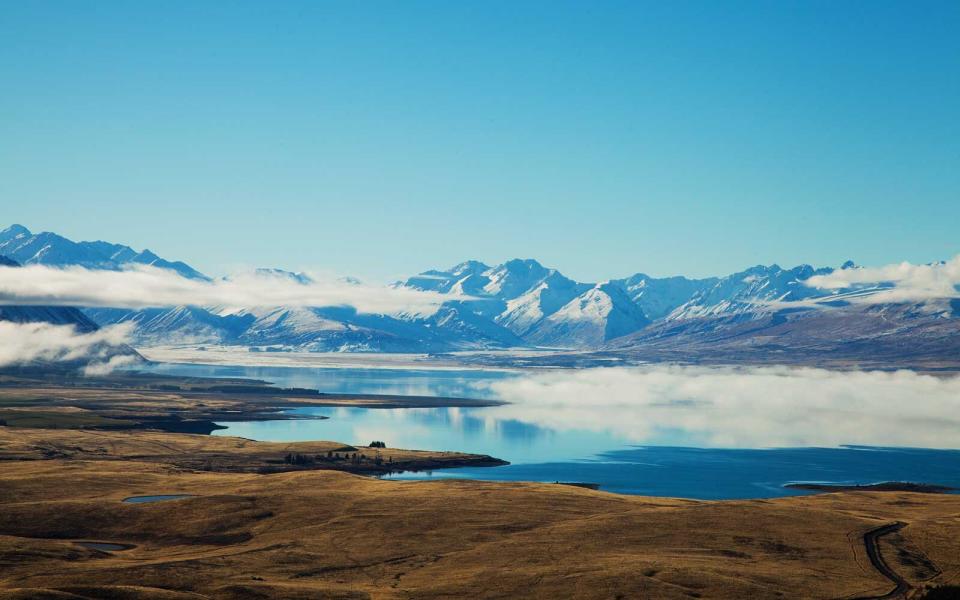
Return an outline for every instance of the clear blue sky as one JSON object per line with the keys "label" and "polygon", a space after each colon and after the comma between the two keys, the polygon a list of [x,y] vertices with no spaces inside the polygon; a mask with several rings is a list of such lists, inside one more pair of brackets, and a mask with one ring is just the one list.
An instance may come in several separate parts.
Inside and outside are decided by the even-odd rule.
{"label": "clear blue sky", "polygon": [[215,274],[236,266],[318,267],[379,280],[474,258],[490,261],[531,256],[584,281],[644,272],[656,274],[718,275],[760,262],[836,264],[849,257],[866,264],[946,258],[960,252],[960,2],[867,1],[661,2],[456,1],[420,2],[195,2],[0,1],[0,220],[82,239],[106,239],[148,248]]}

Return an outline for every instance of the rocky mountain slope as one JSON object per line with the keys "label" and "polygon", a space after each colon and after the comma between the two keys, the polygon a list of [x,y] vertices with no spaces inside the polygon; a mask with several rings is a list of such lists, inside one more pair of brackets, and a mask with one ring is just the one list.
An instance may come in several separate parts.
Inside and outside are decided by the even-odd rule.
{"label": "rocky mountain slope", "polygon": [[769,363],[836,364],[846,362],[853,364],[897,364],[906,367],[916,363],[932,367],[953,362],[960,358],[960,299],[933,302],[861,305],[840,303],[835,306],[805,307],[660,321],[641,331],[609,342],[603,349],[618,355],[627,355],[639,360],[720,363]]}

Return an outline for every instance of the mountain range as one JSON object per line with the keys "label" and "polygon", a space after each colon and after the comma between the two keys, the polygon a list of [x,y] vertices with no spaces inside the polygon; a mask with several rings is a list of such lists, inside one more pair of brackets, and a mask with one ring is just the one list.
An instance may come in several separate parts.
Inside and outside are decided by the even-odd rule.
{"label": "mountain range", "polygon": [[[933,359],[946,355],[960,356],[960,303],[954,299],[913,304],[867,304],[850,300],[879,291],[882,287],[826,291],[804,284],[810,277],[834,272],[830,267],[759,265],[726,276],[695,279],[680,276],[659,278],[640,273],[625,278],[598,282],[578,282],[532,259],[517,259],[491,266],[472,259],[447,269],[430,269],[392,286],[432,292],[451,297],[430,313],[366,314],[347,307],[261,307],[183,306],[137,310],[109,308],[84,308],[85,317],[100,325],[131,321],[137,324],[137,343],[142,345],[217,344],[314,351],[437,352],[523,348],[569,349],[632,356],[640,360],[708,360],[739,357],[755,361],[797,356],[863,357],[873,352]],[[182,261],[168,261],[146,250],[138,252],[124,245],[101,242],[74,242],[53,233],[34,234],[16,224],[0,233],[0,253],[21,263],[118,269],[130,264],[149,264],[194,279],[211,279]],[[299,283],[311,283],[307,275],[270,269]],[[851,261],[838,268],[857,269]]]}
{"label": "mountain range", "polygon": [[128,246],[101,241],[85,242],[74,242],[55,233],[45,232],[34,234],[24,226],[15,224],[0,232],[0,254],[23,265],[40,264],[54,266],[79,266],[98,269],[117,269],[129,264],[143,264],[173,270],[185,277],[197,279],[210,279],[183,262],[171,262],[163,259],[148,250],[137,252]]}

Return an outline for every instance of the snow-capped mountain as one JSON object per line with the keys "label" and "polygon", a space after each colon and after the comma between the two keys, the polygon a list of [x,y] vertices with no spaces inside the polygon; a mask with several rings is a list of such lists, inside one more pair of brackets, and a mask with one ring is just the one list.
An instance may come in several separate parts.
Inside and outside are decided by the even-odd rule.
{"label": "snow-capped mountain", "polygon": [[527,292],[551,275],[557,275],[555,270],[545,268],[538,261],[531,259],[514,259],[485,271],[482,276],[485,278],[486,282],[482,289],[484,294],[504,300],[514,299]]}
{"label": "snow-capped mountain", "polygon": [[[476,261],[464,262],[448,270],[432,270],[406,280],[405,286],[448,293],[471,293],[489,302],[477,312],[510,329],[528,346],[578,348],[601,348],[642,353],[647,348],[668,347],[682,355],[703,343],[716,348],[730,335],[760,348],[769,335],[787,335],[808,340],[809,332],[800,336],[796,331],[814,329],[814,324],[828,324],[837,333],[835,341],[852,338],[857,327],[885,336],[885,343],[897,338],[896,324],[904,320],[904,331],[919,331],[918,324],[927,322],[935,312],[942,321],[928,321],[938,331],[960,331],[960,315],[953,305],[941,310],[927,302],[920,311],[889,305],[883,313],[875,307],[848,307],[857,296],[869,295],[883,289],[883,285],[857,289],[825,291],[805,284],[810,277],[832,273],[834,269],[802,265],[787,269],[774,265],[760,265],[723,277],[692,279],[681,277],[654,278],[642,273],[597,285],[572,281],[556,271],[529,260],[508,262],[493,268]],[[849,330],[839,325],[845,320],[856,324]],[[817,301],[817,310],[800,301]],[[850,260],[839,268],[857,268]],[[879,328],[879,315],[887,322]],[[843,310],[827,314],[826,308]]]}
{"label": "snow-capped mountain", "polygon": [[492,267],[477,261],[463,262],[447,270],[431,270],[410,278],[402,284],[416,289],[475,296],[488,301],[477,312],[506,327],[531,346],[594,347],[616,338],[639,331],[656,321],[683,321],[713,317],[757,318],[774,310],[771,304],[827,296],[826,292],[804,284],[811,276],[831,273],[831,268],[815,269],[806,264],[786,270],[776,265],[758,266],[724,277],[693,279],[682,277],[653,278],[642,273],[597,285],[574,281],[530,259],[511,261]]}
{"label": "snow-capped mountain", "polygon": [[187,344],[219,344],[282,347],[321,352],[438,352],[456,349],[491,349],[523,346],[524,342],[506,330],[472,312],[463,310],[454,303],[449,303],[431,315],[414,318],[360,313],[348,307],[282,307],[225,308],[180,306],[168,309],[147,309],[135,311],[120,309],[87,309],[87,314],[102,325],[132,321],[137,323],[137,336],[140,343],[148,345]]}
{"label": "snow-capped mountain", "polygon": [[[491,349],[523,346],[525,342],[510,331],[477,313],[477,303],[451,300],[428,314],[413,313],[392,315],[361,313],[350,307],[261,306],[257,307],[189,306],[139,310],[100,308],[87,309],[87,314],[100,324],[136,322],[138,342],[150,345],[177,344],[221,344],[281,347],[312,351],[395,352],[435,352],[459,349]],[[276,269],[257,269],[258,274],[284,279],[303,285],[314,283],[309,275]],[[360,283],[353,278],[343,278],[340,282],[352,285]]]}
{"label": "snow-capped mountain", "polygon": [[[532,259],[515,259],[493,266],[472,259],[449,268],[428,270],[392,285],[449,296],[434,311],[368,315],[349,307],[264,307],[186,306],[139,310],[99,308],[68,314],[55,309],[16,307],[44,320],[86,320],[92,326],[133,321],[140,344],[226,344],[324,351],[430,352],[539,347],[606,350],[639,354],[651,351],[693,355],[706,348],[745,352],[745,348],[785,351],[776,344],[812,348],[867,348],[872,340],[891,348],[902,337],[923,331],[942,346],[952,332],[960,335],[960,305],[957,300],[909,305],[859,305],[855,298],[877,292],[885,286],[826,291],[805,284],[811,276],[833,273],[833,268],[757,266],[723,277],[693,279],[678,277],[655,278],[642,273],[600,283],[578,282]],[[33,234],[19,225],[0,232],[0,254],[11,253],[33,263],[115,269],[125,264],[141,262],[175,270],[187,277],[206,278],[183,263],[163,261],[147,251],[138,253],[128,247],[104,242],[73,242],[52,233]],[[260,273],[306,285],[314,283],[308,274],[261,268]],[[857,268],[850,261],[839,268]],[[0,309],[12,316],[13,307]],[[342,283],[359,283],[347,277]]]}
{"label": "snow-capped mountain", "polygon": [[653,320],[665,317],[675,309],[687,302],[698,293],[715,285],[719,280],[718,278],[690,279],[680,276],[661,278],[654,278],[642,273],[638,273],[627,278],[616,281],[626,292],[630,298],[643,312],[648,319]]}
{"label": "snow-capped mountain", "polygon": [[821,290],[805,285],[805,281],[815,275],[824,275],[833,272],[832,268],[815,269],[809,265],[801,265],[787,270],[775,264],[768,266],[761,265],[715,280],[699,289],[685,302],[669,312],[665,318],[669,321],[683,320],[695,318],[762,312],[770,312],[763,305],[773,302],[787,302],[807,299],[827,295]]}
{"label": "snow-capped mountain", "polygon": [[[645,306],[654,311],[661,310],[665,302],[671,308],[681,304],[703,286],[682,278],[659,280],[640,275],[628,279],[611,281],[600,284],[577,282],[566,277],[555,269],[545,267],[533,259],[515,259],[493,267],[478,261],[463,262],[447,270],[430,270],[408,279],[402,285],[416,289],[471,296],[483,300],[473,304],[475,312],[508,329],[527,345],[573,348],[592,347],[619,336],[626,335],[645,327],[652,319],[644,311]],[[653,299],[646,288],[670,291]]]}
{"label": "snow-capped mountain", "polygon": [[605,342],[643,329],[651,322],[620,286],[612,282],[605,282],[592,287],[546,317],[532,330],[527,339],[537,345],[567,347],[597,347]]}
{"label": "snow-capped mountain", "polygon": [[842,302],[814,307],[785,308],[753,314],[747,319],[743,313],[670,321],[662,320],[634,334],[613,340],[604,346],[605,351],[645,361],[673,361],[707,363],[831,364],[884,366],[895,363],[907,369],[913,364],[931,366],[960,356],[960,299],[913,303],[881,304],[849,304]]}
{"label": "snow-capped mountain", "polygon": [[170,262],[160,257],[149,250],[138,252],[128,246],[100,241],[86,242],[75,242],[51,232],[32,233],[25,227],[15,224],[0,232],[0,254],[14,260],[23,265],[38,264],[53,266],[70,266],[74,265],[98,269],[116,269],[125,265],[139,264],[172,270],[187,278],[207,280],[209,278],[181,261]]}
{"label": "snow-capped mountain", "polygon": [[447,271],[429,270],[410,278],[401,284],[415,289],[445,293],[462,294],[473,296],[486,295],[482,288],[489,283],[489,279],[485,274],[490,271],[490,267],[478,261],[467,261],[456,265]]}
{"label": "snow-capped mountain", "polygon": [[137,310],[109,308],[92,308],[84,309],[85,314],[101,325],[108,325],[131,322],[136,325],[135,335],[139,343],[145,345],[186,344],[220,344],[232,342],[253,322],[253,318],[236,317],[231,315],[223,316],[204,308],[191,306],[178,306],[170,308],[152,308]]}
{"label": "snow-capped mountain", "polygon": [[520,336],[530,335],[542,321],[558,311],[591,288],[590,284],[577,283],[565,277],[555,270],[551,270],[549,274],[524,293],[507,301],[504,309],[496,317],[496,321]]}

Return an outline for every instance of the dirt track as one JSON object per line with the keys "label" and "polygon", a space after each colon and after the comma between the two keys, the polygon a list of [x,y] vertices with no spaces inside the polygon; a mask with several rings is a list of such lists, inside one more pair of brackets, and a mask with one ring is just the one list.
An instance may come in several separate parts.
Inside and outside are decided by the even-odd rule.
{"label": "dirt track", "polygon": [[885,577],[895,584],[894,589],[887,593],[879,596],[864,596],[859,600],[887,600],[906,597],[906,593],[911,590],[910,584],[886,562],[880,550],[878,540],[883,536],[899,531],[905,527],[905,523],[897,522],[875,528],[865,533],[863,537],[867,555],[872,565]]}

